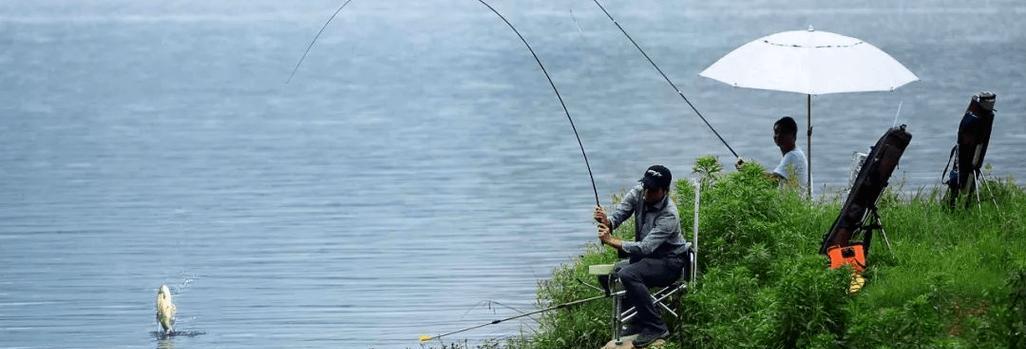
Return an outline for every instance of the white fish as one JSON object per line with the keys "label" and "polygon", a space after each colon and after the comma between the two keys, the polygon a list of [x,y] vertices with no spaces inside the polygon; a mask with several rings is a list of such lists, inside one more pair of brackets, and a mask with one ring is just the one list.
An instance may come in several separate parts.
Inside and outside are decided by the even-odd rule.
{"label": "white fish", "polygon": [[164,335],[170,335],[173,331],[174,317],[176,312],[176,308],[172,301],[172,297],[169,288],[165,285],[161,285],[156,296],[156,319],[157,321],[164,331]]}

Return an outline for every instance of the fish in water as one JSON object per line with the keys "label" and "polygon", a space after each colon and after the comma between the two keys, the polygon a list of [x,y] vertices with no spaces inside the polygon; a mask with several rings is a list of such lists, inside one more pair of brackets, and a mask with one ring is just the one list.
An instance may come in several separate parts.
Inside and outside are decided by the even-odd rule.
{"label": "fish in water", "polygon": [[156,296],[156,320],[162,328],[165,335],[170,335],[173,331],[174,317],[176,312],[176,308],[172,301],[172,296],[169,288],[165,285],[161,285]]}

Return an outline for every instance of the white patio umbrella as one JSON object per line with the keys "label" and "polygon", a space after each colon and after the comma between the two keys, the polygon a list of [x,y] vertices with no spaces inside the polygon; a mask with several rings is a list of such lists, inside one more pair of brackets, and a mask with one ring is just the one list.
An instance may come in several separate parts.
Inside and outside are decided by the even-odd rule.
{"label": "white patio umbrella", "polygon": [[698,75],[738,87],[799,93],[807,95],[807,109],[808,189],[811,198],[812,176],[812,150],[811,96],[834,93],[881,91],[891,91],[913,81],[918,81],[918,77],[893,58],[878,48],[859,39],[823,31],[816,31],[810,26],[808,30],[782,32],[763,37],[748,43],[732,51],[704,70]]}

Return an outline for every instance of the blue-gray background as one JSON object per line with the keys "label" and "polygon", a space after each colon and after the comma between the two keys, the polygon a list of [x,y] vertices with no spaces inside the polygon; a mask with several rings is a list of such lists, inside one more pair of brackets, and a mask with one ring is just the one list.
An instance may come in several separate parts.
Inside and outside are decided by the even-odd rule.
{"label": "blue-gray background", "polygon": [[[39,1],[0,1],[0,347],[294,347],[417,347],[416,336],[441,332],[516,313],[510,309],[474,305],[489,299],[523,310],[533,308],[536,283],[594,239],[591,188],[569,125],[539,69],[512,32],[475,0],[355,1],[325,32],[290,85],[283,84],[297,58],[339,1]],[[605,4],[740,153],[767,164],[780,158],[770,139],[772,121],[781,114],[797,114],[803,129],[805,95],[734,89],[696,74],[740,44],[773,32],[815,27],[864,39],[894,56],[922,79],[895,92],[819,96],[814,99],[815,173],[818,185],[845,183],[851,151],[863,150],[891,125],[899,102],[905,103],[898,122],[907,123],[914,138],[897,175],[910,187],[936,184],[968,96],[983,88],[997,91],[999,113],[989,157],[996,175],[1023,175],[1026,147],[1026,6],[1019,1],[760,1],[713,2],[649,0]],[[589,152],[602,199],[631,185],[648,164],[663,163],[685,178],[695,157],[710,153],[732,162],[725,149],[590,1],[582,0],[494,2],[535,46],[563,93]],[[153,299],[161,282],[175,291],[180,330],[205,334],[162,341],[154,338]],[[531,321],[482,329],[453,339],[530,333]]]}

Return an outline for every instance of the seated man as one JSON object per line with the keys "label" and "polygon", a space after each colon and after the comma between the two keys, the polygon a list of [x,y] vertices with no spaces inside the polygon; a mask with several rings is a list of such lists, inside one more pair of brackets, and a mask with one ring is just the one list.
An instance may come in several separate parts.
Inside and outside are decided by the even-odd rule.
{"label": "seated man", "polygon": [[[637,310],[637,314],[625,335],[639,334],[633,343],[637,347],[641,348],[657,340],[669,337],[670,332],[660,316],[648,290],[648,286],[663,286],[671,284],[681,276],[690,244],[682,237],[677,209],[668,195],[672,177],[669,169],[660,165],[653,165],[645,173],[640,184],[628,192],[611,215],[607,216],[601,207],[595,207],[594,218],[599,222],[598,235],[603,244],[610,246],[629,256],[629,264],[618,264],[615,274],[621,281],[626,292],[625,303],[627,307],[634,306]],[[635,241],[624,241],[612,236],[611,232],[633,215],[635,219]]]}
{"label": "seated man", "polygon": [[[793,118],[785,116],[774,123],[773,130],[773,141],[780,150],[783,156],[778,166],[771,171],[767,175],[779,180],[782,188],[785,184],[794,182],[803,189],[809,185],[808,180],[808,170],[807,161],[805,155],[800,148],[796,146],[797,130],[797,124]],[[735,166],[739,168],[744,162],[739,158]]]}

